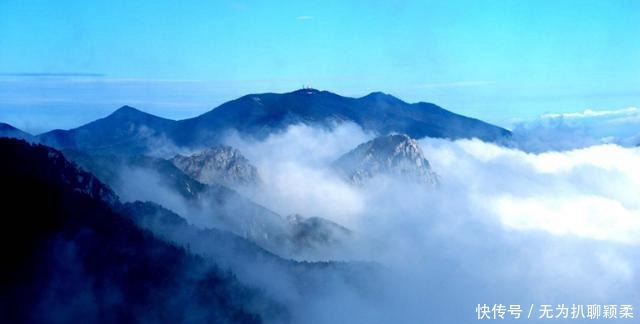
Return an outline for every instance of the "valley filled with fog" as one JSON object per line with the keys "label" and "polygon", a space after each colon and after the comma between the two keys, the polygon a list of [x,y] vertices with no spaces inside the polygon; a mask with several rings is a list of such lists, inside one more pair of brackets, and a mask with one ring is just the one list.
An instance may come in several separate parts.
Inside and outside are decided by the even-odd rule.
{"label": "valley filled with fog", "polygon": [[[506,316],[505,320],[540,320],[542,305],[561,308],[576,305],[634,305],[638,303],[640,208],[636,195],[640,187],[640,149],[634,145],[635,109],[545,116],[515,125],[512,131],[453,113],[430,103],[409,104],[383,92],[352,99],[312,88],[287,93],[247,95],[194,118],[176,121],[162,118],[125,106],[104,118],[70,130],[56,130],[34,136],[6,126],[2,135],[27,141],[3,139],[2,149],[17,157],[3,168],[18,187],[24,177],[38,189],[42,181],[55,190],[62,224],[75,223],[80,229],[53,226],[41,239],[48,258],[36,257],[27,266],[51,270],[30,281],[37,294],[26,298],[23,307],[41,309],[64,322],[83,312],[96,316],[106,309],[115,308],[120,319],[131,317],[146,322],[173,320],[196,323],[215,318],[220,322],[309,323],[456,323],[478,321],[482,305],[520,306],[523,319]],[[152,283],[130,277],[129,267],[143,266],[142,275],[172,268],[155,253],[166,245],[178,249],[165,257],[192,260],[175,266],[180,275],[170,275]],[[152,310],[116,301],[138,295],[125,289],[130,284],[147,296],[150,286],[158,296],[180,294],[179,299],[160,297],[151,300]],[[78,194],[116,216],[73,216]],[[73,284],[56,284],[68,269],[89,269]],[[63,294],[84,302],[62,308],[53,297]],[[105,233],[92,222],[107,222],[127,229]],[[116,255],[93,262],[87,257],[105,248]],[[152,236],[146,242],[129,243],[139,230]],[[148,263],[111,263],[133,255]],[[186,307],[179,312],[165,312],[166,302]],[[553,318],[557,321],[591,321],[583,314],[577,318]],[[105,281],[113,282],[114,288],[86,284]],[[47,199],[18,195],[14,201]],[[26,223],[18,223],[23,232],[35,231]],[[69,259],[65,267],[48,259]],[[624,127],[603,127],[613,122]],[[603,323],[617,318],[599,318]],[[588,130],[597,127],[603,134]]]}
{"label": "valley filled with fog", "polygon": [[526,0],[332,1],[10,1],[0,0],[0,324],[203,324],[463,324],[488,322],[633,324],[640,320],[640,1]]}
{"label": "valley filled with fog", "polygon": [[[474,319],[476,304],[587,304],[638,303],[638,245],[640,238],[640,210],[635,193],[640,186],[640,149],[612,144],[600,144],[564,151],[527,152],[517,148],[517,142],[509,147],[472,139],[451,140],[426,138],[416,142],[438,178],[435,186],[384,173],[375,175],[362,184],[355,184],[341,177],[333,165],[334,161],[360,144],[376,137],[353,124],[339,124],[331,129],[298,124],[262,140],[248,139],[231,132],[223,142],[240,150],[255,167],[260,178],[259,186],[238,186],[237,190],[253,201],[281,215],[325,218],[353,232],[337,244],[283,256],[303,261],[345,261],[372,262],[382,270],[360,273],[364,288],[338,280],[323,283],[322,293],[304,301],[286,301],[298,305],[294,313],[308,323],[356,322],[379,323],[399,322],[416,323],[434,320],[453,323]],[[151,200],[177,212],[198,227],[214,226],[201,214],[189,212],[189,204],[169,187],[150,185],[153,176],[133,173],[124,176],[122,197],[131,200]],[[294,279],[284,276],[280,287],[272,287],[280,297]],[[294,288],[283,295],[297,296]],[[266,278],[251,278],[265,285]]]}

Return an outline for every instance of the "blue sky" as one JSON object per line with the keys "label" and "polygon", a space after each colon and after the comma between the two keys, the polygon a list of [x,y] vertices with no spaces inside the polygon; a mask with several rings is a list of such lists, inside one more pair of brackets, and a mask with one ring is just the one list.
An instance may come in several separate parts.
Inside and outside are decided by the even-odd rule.
{"label": "blue sky", "polygon": [[385,91],[408,101],[430,101],[457,112],[505,125],[515,120],[551,112],[580,111],[586,109],[616,109],[640,105],[640,1],[629,0],[523,1],[252,1],[22,1],[2,0],[0,4],[0,119],[35,132],[58,127],[72,127],[101,116],[126,103],[169,118],[183,118],[193,116],[243,94],[268,91],[283,92],[307,85],[349,96],[360,96],[372,91]]}

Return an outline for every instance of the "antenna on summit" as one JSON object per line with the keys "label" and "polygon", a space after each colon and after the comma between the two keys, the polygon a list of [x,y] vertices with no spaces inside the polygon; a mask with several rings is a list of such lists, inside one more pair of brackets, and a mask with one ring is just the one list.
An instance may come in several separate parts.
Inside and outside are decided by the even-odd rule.
{"label": "antenna on summit", "polygon": [[314,89],[311,87],[307,85],[302,85],[302,86],[301,90],[305,90],[309,92],[306,92],[310,94]]}

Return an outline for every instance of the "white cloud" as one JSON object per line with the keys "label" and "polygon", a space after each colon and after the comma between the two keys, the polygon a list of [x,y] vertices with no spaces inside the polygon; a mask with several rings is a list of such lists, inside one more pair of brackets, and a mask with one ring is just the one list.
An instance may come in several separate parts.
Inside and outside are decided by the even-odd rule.
{"label": "white cloud", "polygon": [[289,127],[286,132],[274,134],[262,141],[244,139],[232,133],[227,139],[228,144],[239,149],[256,166],[268,189],[250,193],[253,199],[284,215],[297,213],[307,216],[323,216],[350,226],[352,216],[362,212],[364,202],[361,193],[338,177],[331,170],[330,163],[359,144],[369,139],[373,136],[364,132],[355,124],[341,124],[332,129],[316,128],[305,125],[297,125]]}
{"label": "white cloud", "polygon": [[540,117],[545,118],[588,118],[608,116],[636,116],[640,114],[640,109],[633,107],[626,108],[617,110],[597,110],[587,109],[581,112],[557,113],[553,113],[545,114]]}
{"label": "white cloud", "polygon": [[520,148],[530,151],[538,152],[544,150],[566,150],[607,143],[614,143],[626,146],[635,146],[640,144],[640,109],[632,107],[615,110],[599,110],[587,109],[581,112],[553,113],[546,114],[537,119],[516,124],[513,128],[514,138]]}
{"label": "white cloud", "polygon": [[422,139],[418,142],[441,182],[437,189],[380,176],[364,187],[350,185],[333,173],[329,164],[341,155],[372,137],[353,124],[342,124],[330,129],[298,125],[260,141],[250,140],[232,134],[227,140],[257,166],[265,184],[260,190],[246,193],[263,205],[283,214],[300,213],[306,216],[322,216],[348,226],[361,238],[344,259],[377,261],[385,271],[370,280],[373,287],[364,287],[364,293],[346,285],[328,286],[321,296],[308,296],[296,306],[295,318],[312,319],[316,322],[417,323],[461,323],[475,320],[474,308],[477,303],[510,303],[528,305],[535,303],[634,303],[640,267],[640,201],[636,198],[640,189],[640,149],[609,144],[558,152],[531,153],[475,140]]}
{"label": "white cloud", "polygon": [[640,239],[640,211],[628,209],[618,201],[598,196],[588,195],[563,196],[555,197],[550,196],[521,198],[504,195],[493,199],[495,210],[504,226],[522,230],[542,230],[555,235],[573,235],[590,239],[604,240],[627,243],[637,244]]}
{"label": "white cloud", "polygon": [[[420,141],[427,158],[442,180],[442,186],[435,192],[391,179],[380,178],[363,188],[350,185],[333,173],[330,165],[334,160],[372,137],[353,124],[344,124],[331,129],[321,129],[303,125],[292,126],[285,132],[272,135],[262,141],[245,140],[237,136],[230,136],[227,142],[241,150],[257,167],[265,181],[266,189],[254,194],[253,199],[283,214],[300,213],[307,216],[322,216],[365,231],[377,220],[394,227],[388,220],[405,221],[414,217],[420,218],[441,208],[441,213],[448,213],[447,208],[463,208],[465,215],[455,216],[462,224],[477,221],[491,222],[516,230],[537,230],[558,236],[567,236],[630,244],[640,244],[640,202],[636,194],[640,189],[640,148],[628,148],[609,144],[559,152],[528,153],[520,150],[474,140],[451,141],[435,139],[424,139]],[[451,206],[450,200],[454,198],[459,205]],[[403,220],[399,213],[409,218]]]}
{"label": "white cloud", "polygon": [[296,20],[306,21],[314,19],[313,18],[312,16],[304,15],[300,15],[302,16],[298,16],[297,15]]}
{"label": "white cloud", "polygon": [[490,213],[508,227],[523,230],[542,230],[555,235],[574,235],[579,237],[635,244],[640,243],[640,203],[632,192],[640,192],[640,171],[637,167],[640,162],[640,149],[625,148],[617,145],[602,145],[563,152],[528,153],[478,141],[463,140],[450,143],[431,140],[424,140],[431,164],[443,174],[443,181],[455,182],[472,196],[479,196]]}
{"label": "white cloud", "polygon": [[[637,248],[640,243],[640,201],[636,198],[640,188],[640,173],[634,166],[640,165],[640,150],[613,145],[602,145],[562,152],[531,153],[474,140],[451,141],[438,139],[424,139],[419,141],[427,158],[440,177],[440,186],[434,190],[397,179],[380,177],[362,188],[349,185],[331,173],[327,165],[342,154],[371,137],[354,126],[337,127],[334,131],[295,126],[262,142],[237,142],[267,176],[267,188],[258,199],[267,206],[279,210],[297,210],[306,215],[322,216],[346,225],[357,232],[362,239],[348,259],[377,261],[390,271],[376,281],[376,302],[362,300],[350,308],[351,321],[420,323],[429,321],[439,312],[451,315],[437,320],[441,323],[460,323],[473,316],[473,307],[479,302],[537,303],[542,302],[581,303],[610,303],[614,300],[632,300],[639,269]],[[341,307],[331,300],[334,296],[313,308],[320,314],[334,314]]]}
{"label": "white cloud", "polygon": [[[238,148],[257,166],[265,184],[261,191],[245,192],[258,202],[284,215],[295,213],[329,218],[351,228],[368,240],[351,258],[378,261],[393,274],[376,281],[376,293],[360,300],[354,295],[347,307],[331,300],[331,293],[312,307],[318,315],[328,316],[327,322],[340,322],[340,315],[354,319],[346,322],[473,322],[473,303],[511,302],[516,303],[564,302],[637,303],[640,233],[640,148],[632,147],[640,129],[640,108],[631,107],[618,110],[587,110],[580,112],[544,115],[538,120],[515,127],[515,137],[522,150],[471,140],[422,139],[420,143],[429,162],[440,177],[441,186],[435,190],[389,178],[377,178],[365,187],[351,186],[332,172],[330,163],[372,136],[353,124],[344,124],[328,129],[297,125],[258,142],[232,135],[227,139],[229,144]],[[143,170],[126,169],[122,178],[127,180],[119,190],[124,200],[147,199],[159,201],[199,225],[209,225],[205,214],[194,213],[184,200],[162,184],[160,175]],[[492,83],[483,80],[421,85],[427,88],[482,86]],[[298,20],[310,20],[311,16],[299,16]],[[137,84],[136,80],[118,80],[122,82]],[[445,317],[433,320],[439,311]],[[343,310],[339,315],[326,309]],[[365,313],[357,307],[371,307]],[[315,298],[300,302],[314,303]]]}

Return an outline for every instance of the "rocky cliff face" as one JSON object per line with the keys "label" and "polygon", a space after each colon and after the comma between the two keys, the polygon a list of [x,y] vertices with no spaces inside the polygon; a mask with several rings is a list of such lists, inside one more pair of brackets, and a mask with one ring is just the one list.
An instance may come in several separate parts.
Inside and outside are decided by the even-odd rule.
{"label": "rocky cliff face", "polygon": [[218,146],[190,156],[177,155],[170,160],[174,165],[193,178],[205,184],[220,184],[232,187],[236,187],[246,185],[254,185],[260,182],[257,170],[238,150],[227,146]]}
{"label": "rocky cliff face", "polygon": [[360,145],[353,150],[347,153],[334,162],[334,167],[344,176],[354,183],[361,184],[378,175],[384,175],[399,176],[412,181],[433,185],[437,184],[437,175],[432,171],[430,166],[417,142],[406,135],[390,135],[376,138]]}

